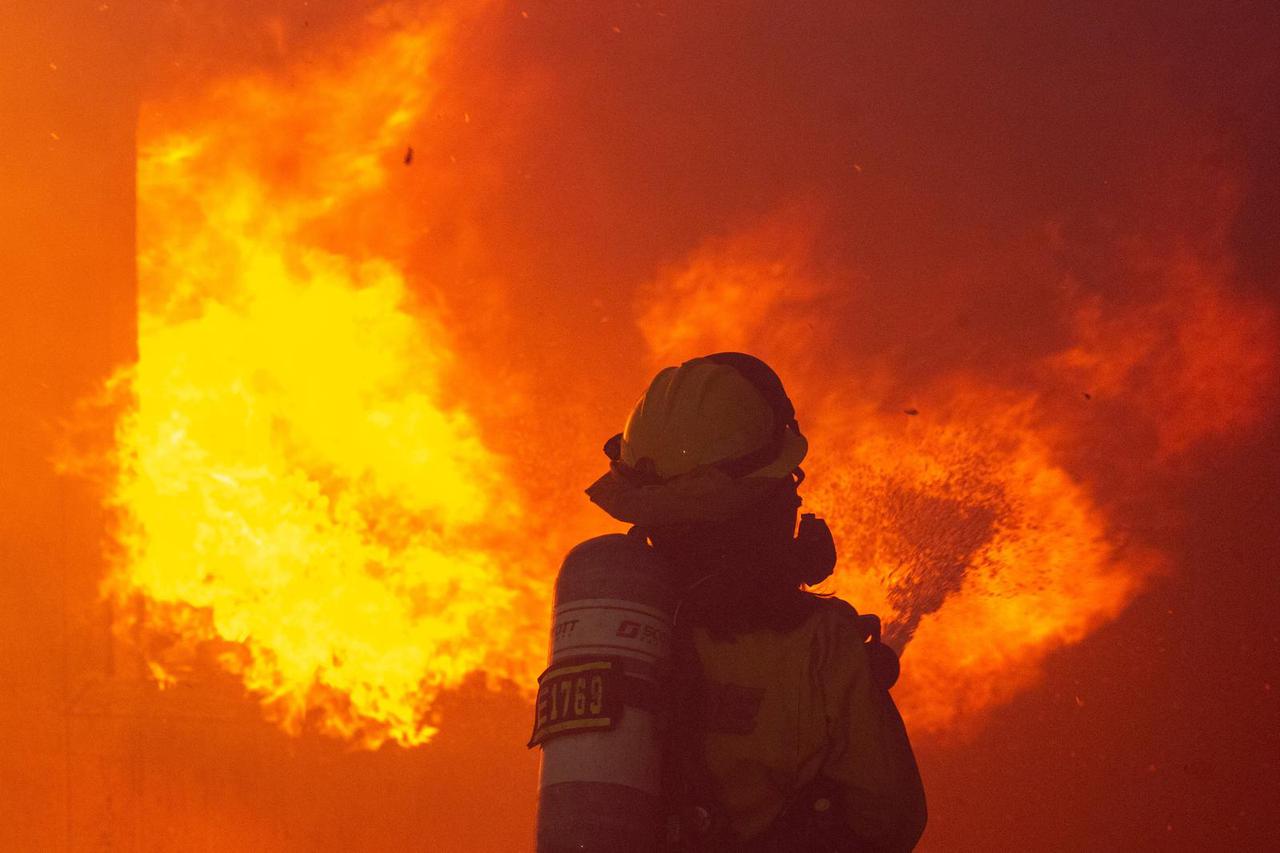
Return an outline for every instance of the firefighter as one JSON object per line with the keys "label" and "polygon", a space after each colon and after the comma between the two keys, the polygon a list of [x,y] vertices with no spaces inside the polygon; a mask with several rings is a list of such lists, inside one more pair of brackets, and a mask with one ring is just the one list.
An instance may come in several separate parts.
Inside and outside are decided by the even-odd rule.
{"label": "firefighter", "polygon": [[912,849],[925,828],[925,798],[906,732],[887,688],[896,675],[896,657],[878,642],[878,623],[839,599],[806,591],[835,567],[834,547],[822,521],[807,515],[796,529],[807,444],[779,378],[764,362],[742,353],[718,353],[661,370],[637,403],[622,432],[606,445],[611,470],[588,489],[589,498],[613,517],[632,525],[631,538],[640,540],[670,568],[674,607],[669,721],[663,746],[663,782],[669,819],[666,844],[681,850],[768,851],[904,851]]}

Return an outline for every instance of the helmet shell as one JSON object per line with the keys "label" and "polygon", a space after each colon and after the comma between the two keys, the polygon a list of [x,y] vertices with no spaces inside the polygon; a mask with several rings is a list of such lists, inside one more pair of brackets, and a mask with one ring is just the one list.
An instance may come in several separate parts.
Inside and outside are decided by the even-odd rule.
{"label": "helmet shell", "polygon": [[[666,481],[703,466],[740,458],[763,448],[773,440],[779,428],[771,404],[742,373],[728,365],[700,357],[660,371],[635,406],[623,429],[620,460],[630,467],[641,467],[642,460],[649,458],[658,477]],[[792,423],[785,426],[778,457],[747,476],[779,478],[790,474],[807,453],[807,443]]]}

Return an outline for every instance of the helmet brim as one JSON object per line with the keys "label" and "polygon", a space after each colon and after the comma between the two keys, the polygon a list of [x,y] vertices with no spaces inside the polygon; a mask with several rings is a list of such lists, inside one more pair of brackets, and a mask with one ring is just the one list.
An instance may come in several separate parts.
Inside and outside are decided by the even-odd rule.
{"label": "helmet brim", "polygon": [[763,467],[744,476],[750,478],[779,479],[788,476],[798,467],[807,455],[808,447],[807,439],[793,425],[787,427],[783,437],[782,445],[779,455],[774,461]]}

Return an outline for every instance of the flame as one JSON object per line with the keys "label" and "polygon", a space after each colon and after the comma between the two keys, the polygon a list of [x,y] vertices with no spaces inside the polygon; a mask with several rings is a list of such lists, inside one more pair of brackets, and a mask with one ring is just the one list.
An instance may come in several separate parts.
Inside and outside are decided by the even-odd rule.
{"label": "flame", "polygon": [[408,745],[432,736],[431,707],[438,693],[477,671],[520,677],[537,643],[519,632],[511,561],[492,530],[516,525],[525,512],[499,458],[485,447],[473,418],[441,391],[452,353],[444,323],[412,292],[403,269],[390,259],[341,245],[339,225],[384,188],[403,151],[403,132],[431,103],[431,60],[441,35],[436,29],[402,29],[356,61],[288,80],[242,79],[220,86],[192,117],[157,111],[143,120],[138,168],[140,304],[138,362],[125,379],[136,403],[117,428],[121,472],[113,500],[124,512],[124,557],[110,584],[117,595],[141,594],[152,603],[148,627],[175,633],[183,646],[223,639],[242,647],[219,657],[291,732],[308,725],[374,746],[389,738]]}
{"label": "flame", "polygon": [[819,303],[830,296],[829,289],[805,267],[811,252],[815,213],[796,205],[728,237],[710,240],[681,263],[671,267],[638,296],[638,323],[647,344],[651,363],[655,369],[749,339],[753,351],[782,353],[795,349],[795,342],[811,339]]}
{"label": "flame", "polygon": [[[117,599],[145,601],[146,669],[162,687],[183,682],[206,657],[238,676],[288,732],[316,729],[366,745],[424,743],[437,731],[436,698],[476,672],[529,685],[545,653],[544,611],[556,558],[573,539],[607,525],[577,492],[546,485],[555,478],[586,484],[595,470],[558,450],[567,433],[537,435],[522,422],[532,402],[465,387],[442,283],[413,277],[414,216],[456,227],[466,254],[489,237],[460,193],[478,183],[496,193],[505,164],[497,141],[477,142],[470,171],[429,176],[422,196],[406,204],[392,178],[412,162],[419,172],[453,155],[432,148],[429,119],[457,106],[445,107],[437,70],[450,27],[392,15],[369,41],[280,73],[227,79],[193,100],[152,105],[142,119],[139,162],[139,360],[116,380],[133,402],[116,427],[117,476],[110,502],[119,510],[121,553],[106,588]],[[789,385],[812,445],[805,501],[833,524],[843,558],[830,589],[886,619],[888,640],[907,650],[899,701],[914,730],[953,731],[1033,683],[1046,656],[1115,617],[1161,565],[1161,557],[1126,542],[1079,450],[1098,428],[1153,434],[1164,466],[1204,437],[1245,429],[1262,417],[1259,389],[1274,369],[1275,317],[1228,292],[1229,272],[1192,253],[1156,268],[1156,288],[1119,306],[1081,295],[1068,345],[1030,366],[1017,389],[969,372],[939,376],[902,404],[889,361],[853,357],[842,323],[853,314],[862,281],[817,262],[817,209],[800,203],[706,242],[637,291],[633,315],[653,369],[716,349],[751,350],[775,365]],[[1058,400],[1088,387],[1109,408],[1102,428],[1064,410]],[[486,418],[520,427],[519,440],[485,438]],[[601,436],[612,433],[637,388],[609,388],[620,404]],[[485,291],[474,304],[500,305],[503,294]],[[508,454],[526,440],[549,453]],[[1139,400],[1128,415],[1107,401]],[[553,536],[540,518],[564,521]]]}

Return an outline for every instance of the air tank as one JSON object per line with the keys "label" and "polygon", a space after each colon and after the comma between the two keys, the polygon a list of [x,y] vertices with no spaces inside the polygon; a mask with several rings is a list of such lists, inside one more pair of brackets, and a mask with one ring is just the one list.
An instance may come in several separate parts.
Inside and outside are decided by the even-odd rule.
{"label": "air tank", "polygon": [[668,699],[673,599],[667,566],[639,537],[615,534],[593,538],[575,547],[565,558],[556,581],[549,666],[539,681],[532,746],[541,747],[536,839],[538,853],[646,853],[662,848],[666,832],[666,814],[662,798],[663,708]]}

